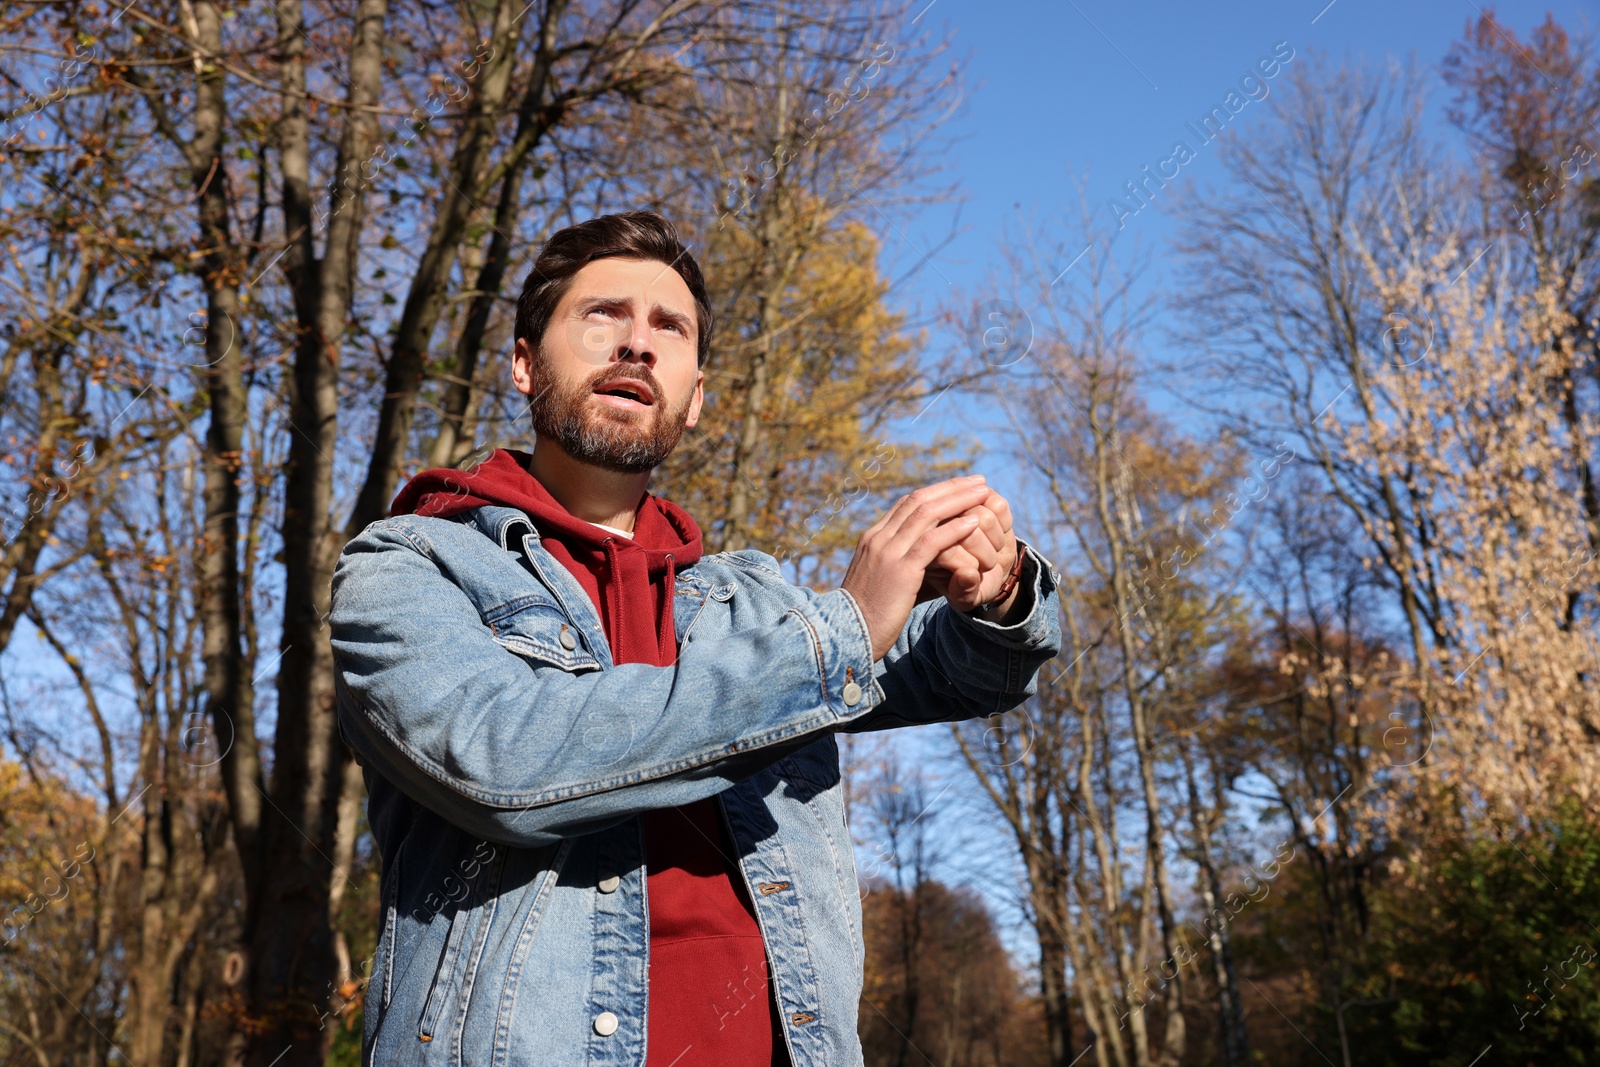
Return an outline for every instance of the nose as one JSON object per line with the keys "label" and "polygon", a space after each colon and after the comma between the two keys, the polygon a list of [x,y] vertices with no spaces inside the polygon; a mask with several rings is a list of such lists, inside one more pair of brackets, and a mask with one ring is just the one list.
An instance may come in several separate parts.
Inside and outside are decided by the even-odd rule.
{"label": "nose", "polygon": [[647,315],[634,314],[628,318],[628,328],[617,356],[619,360],[637,359],[648,367],[653,367],[656,357],[654,352],[653,335]]}

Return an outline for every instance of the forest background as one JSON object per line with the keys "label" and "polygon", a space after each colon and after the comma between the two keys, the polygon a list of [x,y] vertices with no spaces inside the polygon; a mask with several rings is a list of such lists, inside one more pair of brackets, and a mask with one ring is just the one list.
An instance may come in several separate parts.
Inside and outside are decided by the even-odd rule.
{"label": "forest background", "polygon": [[[325,618],[332,561],[412,472],[526,441],[526,417],[507,381],[511,301],[543,236],[601,211],[655,205],[680,223],[707,273],[720,323],[701,420],[651,486],[697,516],[711,550],[759,546],[818,589],[837,583],[859,530],[908,488],[973,468],[990,474],[1060,571],[1065,648],[1026,707],[998,718],[849,741],[843,751],[869,950],[860,1026],[869,1065],[1592,1064],[1600,1043],[1600,705],[1598,240],[1600,229],[1600,52],[1577,16],[1440,6],[1436,52],[1398,60],[1387,36],[1331,52],[1358,0],[1217,14],[1212,29],[1238,44],[1222,80],[1181,92],[1149,53],[1190,44],[1099,5],[999,18],[1032,82],[972,59],[975,14],[961,4],[703,0],[0,1],[0,791],[0,1064],[354,1064],[379,879],[358,769],[335,732]],[[1018,91],[1052,73],[1039,48],[1071,65],[1093,50],[1096,95]],[[1112,121],[1128,128],[1114,177],[1091,175],[1075,140]],[[1036,192],[1007,210],[995,192]]]}

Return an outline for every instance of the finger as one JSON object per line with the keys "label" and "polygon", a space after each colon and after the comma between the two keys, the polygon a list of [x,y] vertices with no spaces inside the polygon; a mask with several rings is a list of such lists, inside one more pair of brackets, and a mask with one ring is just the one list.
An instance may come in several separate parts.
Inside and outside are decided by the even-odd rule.
{"label": "finger", "polygon": [[947,581],[961,573],[977,574],[982,568],[977,558],[961,544],[956,544],[940,553],[928,570],[930,574],[941,573]]}
{"label": "finger", "polygon": [[[968,554],[963,553],[963,559],[953,564],[948,577],[939,584],[943,593],[953,599],[958,595],[970,596],[985,585],[998,585],[986,577],[995,570],[980,567],[975,559]],[[942,559],[953,559],[951,553],[963,551],[958,547],[948,551]]]}
{"label": "finger", "polygon": [[992,583],[993,587],[989,594],[991,597],[997,595],[1023,554],[1023,544],[1008,533],[1010,539],[1007,547],[1000,556],[1001,562],[984,576],[986,587]]}
{"label": "finger", "polygon": [[[961,543],[965,551],[980,568],[987,569],[998,565],[1005,546],[1010,540],[1010,534],[1000,529],[999,519],[985,506],[979,503],[963,514],[979,517],[979,528]],[[942,561],[936,561],[936,565],[942,565]]]}
{"label": "finger", "polygon": [[949,479],[925,486],[905,495],[896,501],[880,522],[891,534],[917,506],[927,503],[935,503],[954,495],[968,497],[969,504],[975,501],[969,498],[982,499],[987,492],[985,483],[980,476]]}
{"label": "finger", "polygon": [[948,595],[963,597],[970,597],[977,593],[984,583],[983,575],[977,571],[962,571],[955,574],[947,585]]}
{"label": "finger", "polygon": [[990,536],[983,528],[986,524],[992,524],[996,527],[995,536],[1004,537],[998,530],[998,522],[988,510],[980,507],[970,512],[979,518],[979,529],[975,530],[960,546],[972,556],[981,570],[992,569],[998,565],[1000,558],[1000,548],[991,541]]}
{"label": "finger", "polygon": [[953,605],[962,610],[974,605],[982,599],[981,591],[987,583],[983,576],[976,572],[962,572],[955,576],[946,584],[945,597]]}
{"label": "finger", "polygon": [[949,479],[923,486],[907,494],[898,501],[895,511],[902,516],[921,503],[933,503],[956,496],[974,497],[981,501],[990,491],[983,476],[974,475]]}
{"label": "finger", "polygon": [[907,562],[923,572],[941,552],[960,543],[962,539],[970,535],[977,526],[977,519],[972,516],[953,517],[948,523],[928,527],[907,549],[904,557]]}
{"label": "finger", "polygon": [[875,522],[864,531],[864,536],[885,527],[892,533],[908,513],[921,503],[936,502],[952,495],[970,494],[978,497],[994,491],[986,489],[985,475],[972,475],[953,478],[925,486],[900,498]]}
{"label": "finger", "polygon": [[986,583],[992,585],[997,583],[987,581],[988,575],[998,569],[999,556],[981,533],[974,530],[964,541],[941,552],[934,562],[933,568],[943,568],[949,574],[942,584],[949,589],[971,594]]}
{"label": "finger", "polygon": [[[991,596],[998,591],[1011,567],[1011,555],[995,551],[986,538],[976,531],[960,544],[946,550],[935,561],[935,566],[947,566],[952,572],[944,584],[951,589],[974,592],[980,588],[986,589]],[[976,563],[978,570],[971,569]],[[1019,547],[1011,551],[1020,551]]]}
{"label": "finger", "polygon": [[1008,536],[1001,527],[999,519],[985,505],[979,504],[968,511],[979,518],[979,529],[973,533],[973,544],[981,544],[991,551],[998,552],[1003,548]]}
{"label": "finger", "polygon": [[994,513],[999,521],[1001,530],[1008,535],[1013,530],[1013,516],[1009,503],[998,492],[991,490],[983,502],[984,506]]}
{"label": "finger", "polygon": [[[928,530],[960,516],[980,500],[987,491],[983,484],[974,482],[966,485],[943,483],[914,493],[903,499],[897,509],[901,514],[892,518],[880,535],[887,537],[891,546],[901,554],[907,553]],[[967,532],[979,525],[974,520]]]}
{"label": "finger", "polygon": [[1004,501],[998,494],[991,491],[988,497],[977,506],[980,514],[981,528],[988,541],[997,551],[1003,549],[1010,537],[1009,531],[995,507],[996,503],[1009,515],[1009,510]]}

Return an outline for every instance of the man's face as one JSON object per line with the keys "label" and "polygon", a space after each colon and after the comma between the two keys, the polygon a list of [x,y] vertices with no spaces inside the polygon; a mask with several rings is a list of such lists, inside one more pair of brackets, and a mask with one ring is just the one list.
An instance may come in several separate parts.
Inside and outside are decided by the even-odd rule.
{"label": "man's face", "polygon": [[516,343],[512,374],[518,390],[529,396],[534,427],[541,440],[553,441],[576,460],[611,470],[632,473],[650,471],[670,454],[685,429],[696,424],[701,406],[703,375],[697,366],[698,338],[694,299],[686,283],[670,265],[654,260],[608,258],[589,263],[578,272],[552,314],[537,353],[524,338]]}

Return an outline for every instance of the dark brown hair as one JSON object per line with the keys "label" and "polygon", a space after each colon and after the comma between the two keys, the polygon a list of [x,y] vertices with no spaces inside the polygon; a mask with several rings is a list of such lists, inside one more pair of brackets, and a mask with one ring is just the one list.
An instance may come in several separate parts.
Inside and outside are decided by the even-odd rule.
{"label": "dark brown hair", "polygon": [[576,273],[589,263],[603,258],[630,258],[659,261],[675,269],[694,297],[697,322],[697,364],[702,367],[710,350],[713,318],[700,268],[668,219],[654,211],[640,210],[600,216],[555,232],[544,244],[518,298],[514,337],[517,341],[526,338],[536,351],[553,313]]}

